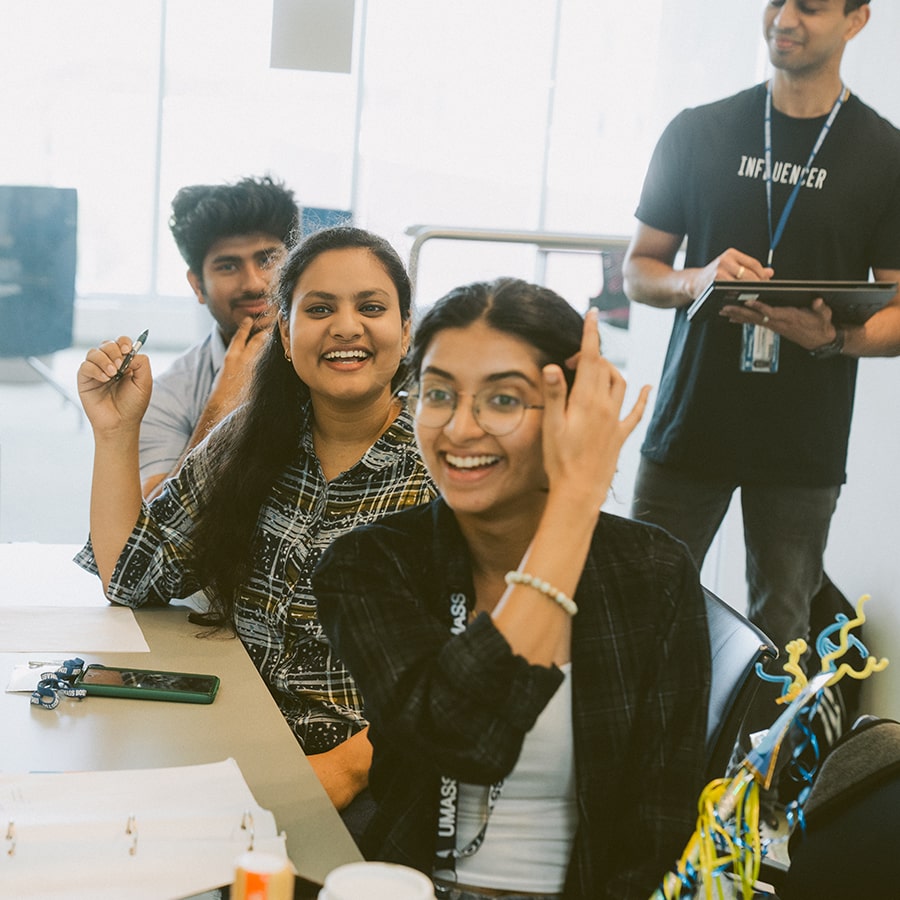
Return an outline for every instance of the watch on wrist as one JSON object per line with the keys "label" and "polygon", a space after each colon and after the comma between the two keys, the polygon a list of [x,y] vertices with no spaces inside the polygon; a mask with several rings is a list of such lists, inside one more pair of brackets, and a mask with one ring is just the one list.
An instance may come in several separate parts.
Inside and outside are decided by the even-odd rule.
{"label": "watch on wrist", "polygon": [[835,336],[833,340],[809,351],[810,355],[815,359],[825,359],[834,357],[840,355],[844,346],[845,334],[842,328],[835,328]]}

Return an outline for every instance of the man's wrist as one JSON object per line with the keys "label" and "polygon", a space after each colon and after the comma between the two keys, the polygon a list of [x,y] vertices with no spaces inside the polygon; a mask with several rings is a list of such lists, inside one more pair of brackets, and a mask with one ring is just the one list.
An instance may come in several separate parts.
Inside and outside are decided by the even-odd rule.
{"label": "man's wrist", "polygon": [[810,355],[815,359],[828,359],[840,355],[843,350],[846,336],[843,329],[835,326],[835,336],[833,340],[816,348],[809,350]]}

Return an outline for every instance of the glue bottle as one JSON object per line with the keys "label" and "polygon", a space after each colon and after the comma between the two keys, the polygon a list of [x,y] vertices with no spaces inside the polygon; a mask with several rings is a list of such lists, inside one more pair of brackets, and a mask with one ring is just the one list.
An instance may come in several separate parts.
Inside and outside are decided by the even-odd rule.
{"label": "glue bottle", "polygon": [[235,879],[229,896],[234,900],[292,900],[294,893],[294,873],[292,865],[285,857],[272,853],[257,851],[248,851],[240,856],[236,862]]}

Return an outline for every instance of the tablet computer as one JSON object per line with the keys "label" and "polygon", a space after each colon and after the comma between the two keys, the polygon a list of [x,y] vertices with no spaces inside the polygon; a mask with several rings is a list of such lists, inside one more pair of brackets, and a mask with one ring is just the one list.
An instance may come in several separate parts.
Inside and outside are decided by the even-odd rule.
{"label": "tablet computer", "polygon": [[758,300],[770,306],[808,306],[820,296],[831,309],[834,323],[845,325],[861,324],[890,301],[897,291],[897,282],[772,280],[768,281],[716,281],[712,282],[688,308],[687,319],[700,321],[717,314],[725,305],[740,305],[749,300]]}

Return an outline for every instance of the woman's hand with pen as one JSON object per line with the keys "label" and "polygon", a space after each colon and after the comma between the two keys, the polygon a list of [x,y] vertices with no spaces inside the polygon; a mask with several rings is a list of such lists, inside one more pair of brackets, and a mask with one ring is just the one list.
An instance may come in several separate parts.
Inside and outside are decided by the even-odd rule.
{"label": "woman's hand with pen", "polygon": [[148,358],[139,352],[148,332],[144,332],[134,343],[126,336],[104,342],[88,351],[78,371],[78,389],[82,404],[94,430],[116,430],[121,428],[138,426],[148,405],[152,388],[152,375]]}
{"label": "woman's hand with pen", "polygon": [[81,401],[92,428],[94,439],[94,455],[90,510],[90,533],[95,558],[105,590],[108,586],[117,560],[140,512],[142,500],[139,466],[139,441],[140,423],[148,404],[152,388],[152,374],[147,356],[135,352],[141,348],[146,333],[133,343],[129,336],[107,341],[88,351],[78,371],[78,388]]}

